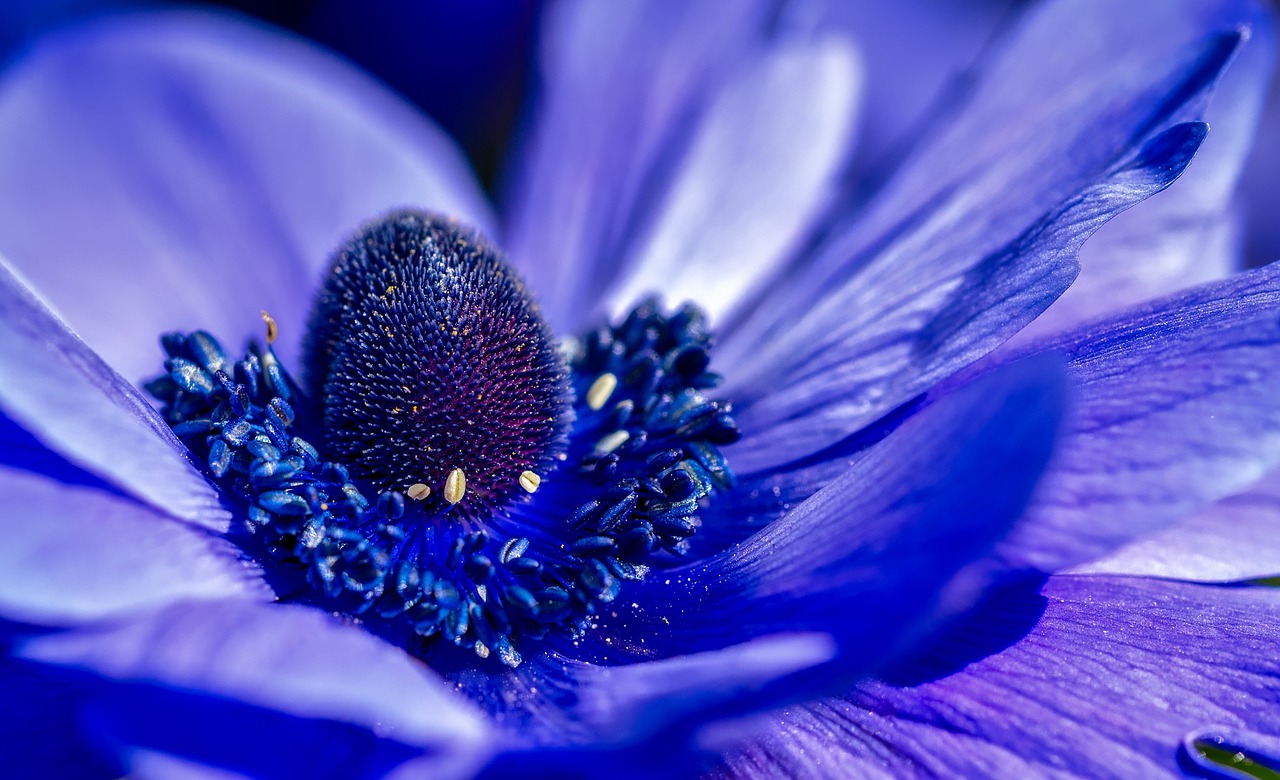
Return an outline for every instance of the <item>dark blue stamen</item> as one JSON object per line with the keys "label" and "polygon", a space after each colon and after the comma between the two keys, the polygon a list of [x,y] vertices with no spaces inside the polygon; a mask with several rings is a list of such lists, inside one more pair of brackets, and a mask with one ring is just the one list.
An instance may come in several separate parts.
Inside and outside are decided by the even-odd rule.
{"label": "dark blue stamen", "polygon": [[[485,380],[546,420],[493,439],[418,428],[406,436],[399,417],[370,415],[354,435],[341,421],[361,412],[344,408],[373,399],[373,406],[433,401],[433,389],[468,379],[467,365],[421,359],[431,348],[389,344],[366,329],[386,326],[394,313],[350,291],[381,289],[392,276],[404,296],[393,341],[433,340],[434,349],[462,348],[438,318],[479,310],[471,334],[482,332],[485,302],[499,301],[532,323],[509,320],[489,332],[491,352],[522,344],[546,331],[513,271],[474,235],[431,215],[397,214],[365,230],[335,264],[343,281],[327,283],[314,314],[308,374],[324,395],[317,403],[308,402],[270,348],[254,345],[234,364],[212,336],[203,332],[163,335],[167,374],[147,384],[175,432],[203,459],[221,486],[247,508],[239,539],[299,571],[324,602],[392,635],[442,638],[513,666],[522,660],[516,644],[552,634],[576,638],[589,628],[599,605],[616,599],[625,581],[643,579],[656,557],[682,555],[699,525],[698,509],[734,480],[719,447],[739,436],[727,403],[702,396],[719,378],[708,370],[712,342],[702,313],[688,305],[667,316],[653,300],[640,304],[619,325],[602,327],[568,344],[568,381],[544,352],[533,363],[488,358],[486,372],[515,371]],[[431,478],[431,497],[440,496],[448,464],[467,464],[467,496],[458,503],[407,498],[408,481]],[[405,468],[386,459],[424,439],[439,442],[439,470],[426,474],[421,458]],[[408,265],[422,266],[419,282],[444,297],[416,299]],[[551,484],[545,489],[510,472],[528,465]],[[359,449],[374,439],[397,442],[362,460]],[[483,465],[496,465],[507,481],[484,481]],[[345,390],[333,378],[341,361],[351,383]],[[298,432],[324,430],[319,449]],[[472,488],[487,494],[470,504]]]}

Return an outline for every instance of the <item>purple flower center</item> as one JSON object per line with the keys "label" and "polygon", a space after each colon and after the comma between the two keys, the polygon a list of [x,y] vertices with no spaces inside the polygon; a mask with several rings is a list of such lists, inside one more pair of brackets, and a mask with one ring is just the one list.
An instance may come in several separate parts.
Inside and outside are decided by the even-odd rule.
{"label": "purple flower center", "polygon": [[367,226],[337,254],[313,308],[306,344],[306,385],[321,404],[326,452],[351,466],[354,474],[380,490],[397,490],[422,501],[429,513],[448,508],[472,518],[492,515],[518,491],[531,492],[564,454],[571,407],[567,368],[544,321],[521,279],[482,237],[452,221],[432,215],[404,211]]}
{"label": "purple flower center", "polygon": [[704,506],[734,481],[720,448],[739,438],[729,403],[703,396],[720,378],[708,370],[712,339],[702,312],[690,304],[666,315],[654,300],[640,303],[621,321],[565,342],[566,362],[521,282],[484,239],[446,219],[403,211],[366,226],[337,256],[315,304],[305,344],[307,383],[314,397],[303,395],[271,348],[252,344],[242,360],[231,361],[211,333],[162,335],[166,374],[146,384],[167,420],[227,494],[244,506],[244,521],[229,534],[251,554],[278,562],[284,577],[301,575],[309,586],[292,597],[321,602],[424,655],[438,637],[514,667],[522,662],[518,643],[554,636],[576,639],[589,629],[601,605],[616,601],[625,580],[643,579],[651,566],[688,553]]}

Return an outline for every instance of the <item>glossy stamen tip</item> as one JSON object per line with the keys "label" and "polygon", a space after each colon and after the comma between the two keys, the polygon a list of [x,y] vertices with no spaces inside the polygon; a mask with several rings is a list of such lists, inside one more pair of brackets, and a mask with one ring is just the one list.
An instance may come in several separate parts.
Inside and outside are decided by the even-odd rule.
{"label": "glossy stamen tip", "polygon": [[466,494],[466,477],[465,472],[461,469],[453,469],[449,474],[445,482],[443,494],[445,499],[450,505],[455,505],[462,501]]}

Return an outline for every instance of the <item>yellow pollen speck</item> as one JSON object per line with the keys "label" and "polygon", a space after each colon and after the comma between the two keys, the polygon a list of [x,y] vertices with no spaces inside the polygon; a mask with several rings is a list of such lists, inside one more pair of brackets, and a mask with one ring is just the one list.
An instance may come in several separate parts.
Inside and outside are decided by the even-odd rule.
{"label": "yellow pollen speck", "polygon": [[618,378],[612,373],[603,373],[591,385],[586,394],[587,405],[591,410],[596,411],[601,410],[618,385]]}
{"label": "yellow pollen speck", "polygon": [[519,477],[519,484],[525,491],[531,494],[537,490],[540,484],[541,480],[540,476],[530,470],[524,470]]}
{"label": "yellow pollen speck", "polygon": [[431,491],[430,487],[423,483],[416,483],[407,488],[406,495],[413,500],[423,500],[429,496]]}
{"label": "yellow pollen speck", "polygon": [[629,439],[629,432],[625,430],[617,430],[601,438],[595,446],[596,452],[603,454],[608,454],[619,447]]}
{"label": "yellow pollen speck", "polygon": [[446,480],[443,494],[445,499],[451,504],[455,505],[461,501],[465,495],[466,489],[466,479],[464,471],[459,468],[455,468],[449,474]]}
{"label": "yellow pollen speck", "polygon": [[268,345],[274,344],[278,336],[278,327],[274,318],[265,310],[261,310],[261,317],[265,324],[266,328],[266,338]]}
{"label": "yellow pollen speck", "polygon": [[487,659],[490,653],[489,649],[482,642],[476,642],[474,646],[474,650],[477,656],[482,659]]}

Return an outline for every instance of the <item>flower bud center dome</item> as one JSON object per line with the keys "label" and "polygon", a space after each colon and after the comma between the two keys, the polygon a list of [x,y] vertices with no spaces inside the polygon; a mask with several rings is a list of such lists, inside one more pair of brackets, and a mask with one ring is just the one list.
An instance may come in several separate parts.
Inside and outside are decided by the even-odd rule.
{"label": "flower bud center dome", "polygon": [[404,210],[366,226],[336,253],[312,310],[304,346],[306,383],[312,397],[320,400],[326,450],[380,490],[396,490],[421,501],[428,512],[450,510],[474,517],[493,513],[520,491],[529,491],[563,454],[571,406],[567,369],[551,333],[525,285],[494,247],[472,230],[444,217]]}

